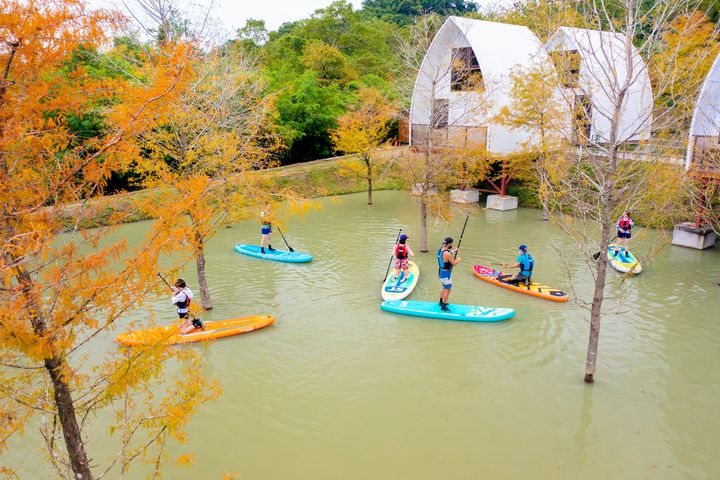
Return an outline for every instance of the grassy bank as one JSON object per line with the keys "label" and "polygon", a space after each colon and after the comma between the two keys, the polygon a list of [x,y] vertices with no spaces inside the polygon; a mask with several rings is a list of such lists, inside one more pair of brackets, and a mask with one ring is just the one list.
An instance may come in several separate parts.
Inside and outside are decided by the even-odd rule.
{"label": "grassy bank", "polygon": [[[345,175],[341,170],[341,161],[350,157],[334,157],[309,162],[279,167],[267,170],[260,173],[268,176],[279,189],[291,189],[306,197],[314,197],[354,193],[366,191],[366,181]],[[122,222],[127,223],[150,219],[137,210],[137,205],[154,193],[150,189],[96,198],[83,203],[67,205],[62,208],[63,223],[68,227],[76,225],[80,228],[90,228],[112,224],[118,216]],[[405,188],[405,183],[391,171],[374,183],[374,190],[400,190]],[[406,147],[384,149],[378,154],[386,159],[398,158]]]}

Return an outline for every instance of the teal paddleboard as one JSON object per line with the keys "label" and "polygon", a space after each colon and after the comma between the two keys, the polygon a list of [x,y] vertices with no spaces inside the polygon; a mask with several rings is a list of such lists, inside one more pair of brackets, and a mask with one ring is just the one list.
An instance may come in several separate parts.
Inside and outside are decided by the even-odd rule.
{"label": "teal paddleboard", "polygon": [[429,302],[396,300],[382,301],[381,309],[389,312],[406,315],[439,319],[448,320],[479,322],[494,322],[508,319],[515,315],[515,310],[508,308],[500,308],[481,306],[476,306],[457,304],[449,304],[449,311],[443,311],[437,302]]}
{"label": "teal paddleboard", "polygon": [[286,250],[271,250],[265,249],[265,253],[261,253],[260,246],[243,244],[238,244],[233,248],[239,253],[253,257],[263,259],[288,263],[300,263],[309,262],[312,260],[312,256],[305,253],[285,251]]}

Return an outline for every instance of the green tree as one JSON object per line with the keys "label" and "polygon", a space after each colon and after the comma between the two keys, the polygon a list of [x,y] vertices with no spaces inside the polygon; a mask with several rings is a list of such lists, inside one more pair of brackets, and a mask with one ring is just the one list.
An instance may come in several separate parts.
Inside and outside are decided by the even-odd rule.
{"label": "green tree", "polygon": [[461,0],[404,0],[400,1],[394,0],[363,0],[363,10],[369,14],[390,22],[403,26],[412,23],[417,17],[431,13],[436,13],[443,16],[454,15],[465,15],[478,11],[478,6],[476,2]]}
{"label": "green tree", "polygon": [[326,157],[332,154],[333,146],[329,132],[337,126],[337,118],[343,113],[346,102],[346,96],[338,85],[332,85],[324,86],[319,83],[314,72],[308,71],[288,86],[280,95],[276,103],[277,115],[277,121],[290,145],[287,156],[290,162],[296,162]]}

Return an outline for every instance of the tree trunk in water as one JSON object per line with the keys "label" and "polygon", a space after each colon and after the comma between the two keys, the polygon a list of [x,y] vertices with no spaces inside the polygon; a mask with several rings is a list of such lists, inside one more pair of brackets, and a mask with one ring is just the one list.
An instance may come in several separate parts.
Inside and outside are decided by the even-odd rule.
{"label": "tree trunk in water", "polygon": [[81,480],[91,480],[93,477],[90,469],[74,407],[72,396],[68,385],[62,376],[62,361],[57,357],[45,359],[45,367],[48,372],[53,384],[54,398],[71,466],[76,479]]}
{"label": "tree trunk in water", "polygon": [[542,199],[541,204],[542,202],[542,220],[544,221],[548,221],[549,219],[549,212],[548,203],[547,199]]}
{"label": "tree trunk in water", "polygon": [[420,211],[421,219],[420,245],[420,251],[425,254],[428,250],[427,241],[427,205],[424,195],[421,200],[421,207]]}
{"label": "tree trunk in water", "polygon": [[[595,374],[598,344],[601,321],[601,311],[604,295],[608,259],[607,258],[607,248],[609,243],[610,231],[609,222],[603,222],[600,253],[598,260],[594,294],[591,309],[590,329],[589,340],[584,379],[585,383],[593,383]],[[605,208],[608,219],[610,212],[606,203]]]}
{"label": "tree trunk in water", "polygon": [[368,183],[368,205],[372,205],[372,178],[368,177],[367,181]]}
{"label": "tree trunk in water", "polygon": [[196,238],[195,253],[198,279],[198,283],[201,299],[201,305],[205,310],[209,310],[213,308],[212,300],[211,299],[206,277],[204,250],[204,245],[199,235],[196,231]]}

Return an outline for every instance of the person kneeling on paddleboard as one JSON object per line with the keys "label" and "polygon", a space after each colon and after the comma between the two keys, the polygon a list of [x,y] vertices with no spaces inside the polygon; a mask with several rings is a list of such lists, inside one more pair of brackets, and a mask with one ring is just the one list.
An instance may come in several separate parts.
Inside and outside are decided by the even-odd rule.
{"label": "person kneeling on paddleboard", "polygon": [[408,235],[404,234],[400,234],[399,240],[394,249],[394,254],[396,259],[394,280],[397,280],[402,270],[403,278],[401,282],[406,282],[409,277],[409,257],[414,255],[413,251],[407,246]]}
{"label": "person kneeling on paddleboard", "polygon": [[193,293],[182,278],[178,278],[174,286],[169,287],[173,290],[173,295],[171,300],[174,306],[176,306],[179,317],[183,321],[179,328],[180,334],[187,334],[192,332],[197,328],[204,330],[204,325],[202,320],[191,317],[189,306],[193,297]]}
{"label": "person kneeling on paddleboard", "polygon": [[519,285],[521,283],[525,283],[528,287],[534,266],[534,260],[532,256],[527,253],[527,247],[525,244],[521,244],[518,248],[520,252],[516,262],[512,264],[501,264],[506,268],[513,268],[520,267],[520,273],[513,275],[500,275],[496,277],[497,280],[508,283]]}
{"label": "person kneeling on paddleboard", "polygon": [[272,217],[271,206],[269,202],[267,202],[264,209],[260,214],[261,226],[261,240],[260,247],[261,253],[265,253],[265,244],[267,243],[269,251],[274,251],[275,249],[271,246],[272,238]]}
{"label": "person kneeling on paddleboard", "polygon": [[439,272],[438,272],[442,285],[441,297],[439,302],[440,308],[444,311],[449,311],[448,304],[448,298],[452,288],[451,275],[453,267],[459,263],[461,259],[460,257],[454,258],[452,250],[453,239],[450,237],[446,237],[437,253],[437,259],[439,267]]}

